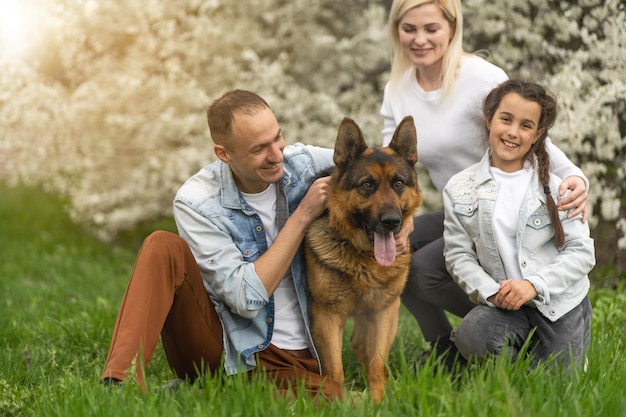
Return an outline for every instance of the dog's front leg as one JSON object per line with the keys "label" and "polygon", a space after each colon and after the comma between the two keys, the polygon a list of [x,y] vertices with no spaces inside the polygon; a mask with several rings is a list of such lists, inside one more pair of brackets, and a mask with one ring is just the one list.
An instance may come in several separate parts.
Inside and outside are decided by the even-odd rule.
{"label": "dog's front leg", "polygon": [[368,312],[355,316],[354,330],[352,337],[352,344],[358,359],[364,367],[368,386],[374,403],[379,403],[383,400],[385,386],[387,382],[387,365],[390,349],[397,331],[400,301],[399,297],[382,309]]}
{"label": "dog's front leg", "polygon": [[319,305],[313,302],[311,307],[312,309],[312,334],[320,359],[323,374],[332,380],[343,384],[344,380],[344,375],[342,359],[342,343],[345,321],[345,317],[330,311],[326,305]]}

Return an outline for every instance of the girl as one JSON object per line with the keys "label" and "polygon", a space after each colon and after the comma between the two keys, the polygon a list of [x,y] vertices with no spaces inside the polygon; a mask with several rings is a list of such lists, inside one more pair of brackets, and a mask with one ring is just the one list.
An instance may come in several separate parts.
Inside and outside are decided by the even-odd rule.
{"label": "girl", "polygon": [[453,176],[443,190],[445,217],[444,223],[445,259],[448,270],[453,278],[477,306],[470,311],[452,333],[451,339],[465,358],[480,360],[492,355],[506,354],[515,359],[525,341],[530,338],[529,350],[534,365],[554,354],[562,364],[581,364],[590,341],[591,308],[587,295],[590,284],[587,275],[595,264],[594,247],[587,224],[580,221],[580,215],[571,218],[557,210],[559,178],[550,173],[550,160],[546,146],[548,130],[554,122],[557,114],[556,100],[540,85],[519,80],[508,80],[487,94],[483,107],[490,146],[480,162]]}

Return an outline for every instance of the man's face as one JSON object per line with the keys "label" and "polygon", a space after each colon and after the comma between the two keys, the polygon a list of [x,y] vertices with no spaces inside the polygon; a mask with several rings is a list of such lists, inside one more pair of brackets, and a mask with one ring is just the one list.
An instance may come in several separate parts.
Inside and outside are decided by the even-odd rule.
{"label": "man's face", "polygon": [[266,108],[252,115],[240,113],[234,115],[232,127],[232,134],[230,140],[222,147],[224,156],[219,158],[229,164],[239,190],[246,193],[258,193],[266,189],[269,184],[279,181],[283,174],[283,153],[285,142],[279,125],[271,109]]}

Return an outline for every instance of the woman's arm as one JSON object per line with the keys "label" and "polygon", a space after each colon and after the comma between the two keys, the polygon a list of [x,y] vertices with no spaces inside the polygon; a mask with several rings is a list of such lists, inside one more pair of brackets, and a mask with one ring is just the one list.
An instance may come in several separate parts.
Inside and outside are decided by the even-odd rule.
{"label": "woman's arm", "polygon": [[[564,211],[572,210],[568,215],[570,218],[582,213],[582,221],[586,223],[587,217],[587,207],[589,184],[588,180],[580,168],[573,164],[565,154],[548,138],[546,142],[547,148],[550,156],[552,173],[558,177],[564,179],[559,188],[559,193],[561,198],[558,204],[558,209]],[[569,189],[570,193],[566,195]]]}

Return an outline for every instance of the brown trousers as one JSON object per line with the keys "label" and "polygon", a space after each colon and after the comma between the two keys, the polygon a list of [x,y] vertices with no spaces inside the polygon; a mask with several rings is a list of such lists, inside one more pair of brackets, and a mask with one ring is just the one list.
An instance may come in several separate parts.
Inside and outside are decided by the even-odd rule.
{"label": "brown trousers", "polygon": [[[220,367],[223,351],[222,330],[221,323],[204,287],[198,266],[186,242],[178,236],[168,232],[156,231],[146,239],[137,257],[135,267],[124,295],[117,317],[107,358],[101,378],[111,377],[124,381],[133,369],[139,383],[144,384],[144,371],[148,366],[161,336],[168,363],[179,378],[194,380],[203,372],[217,373]],[[311,397],[321,393],[332,399],[342,398],[340,385],[323,378],[320,374],[317,360],[308,352],[288,352],[271,345],[264,351],[259,353],[257,359],[258,367],[250,373],[264,372],[284,394],[291,393],[300,384]]]}

